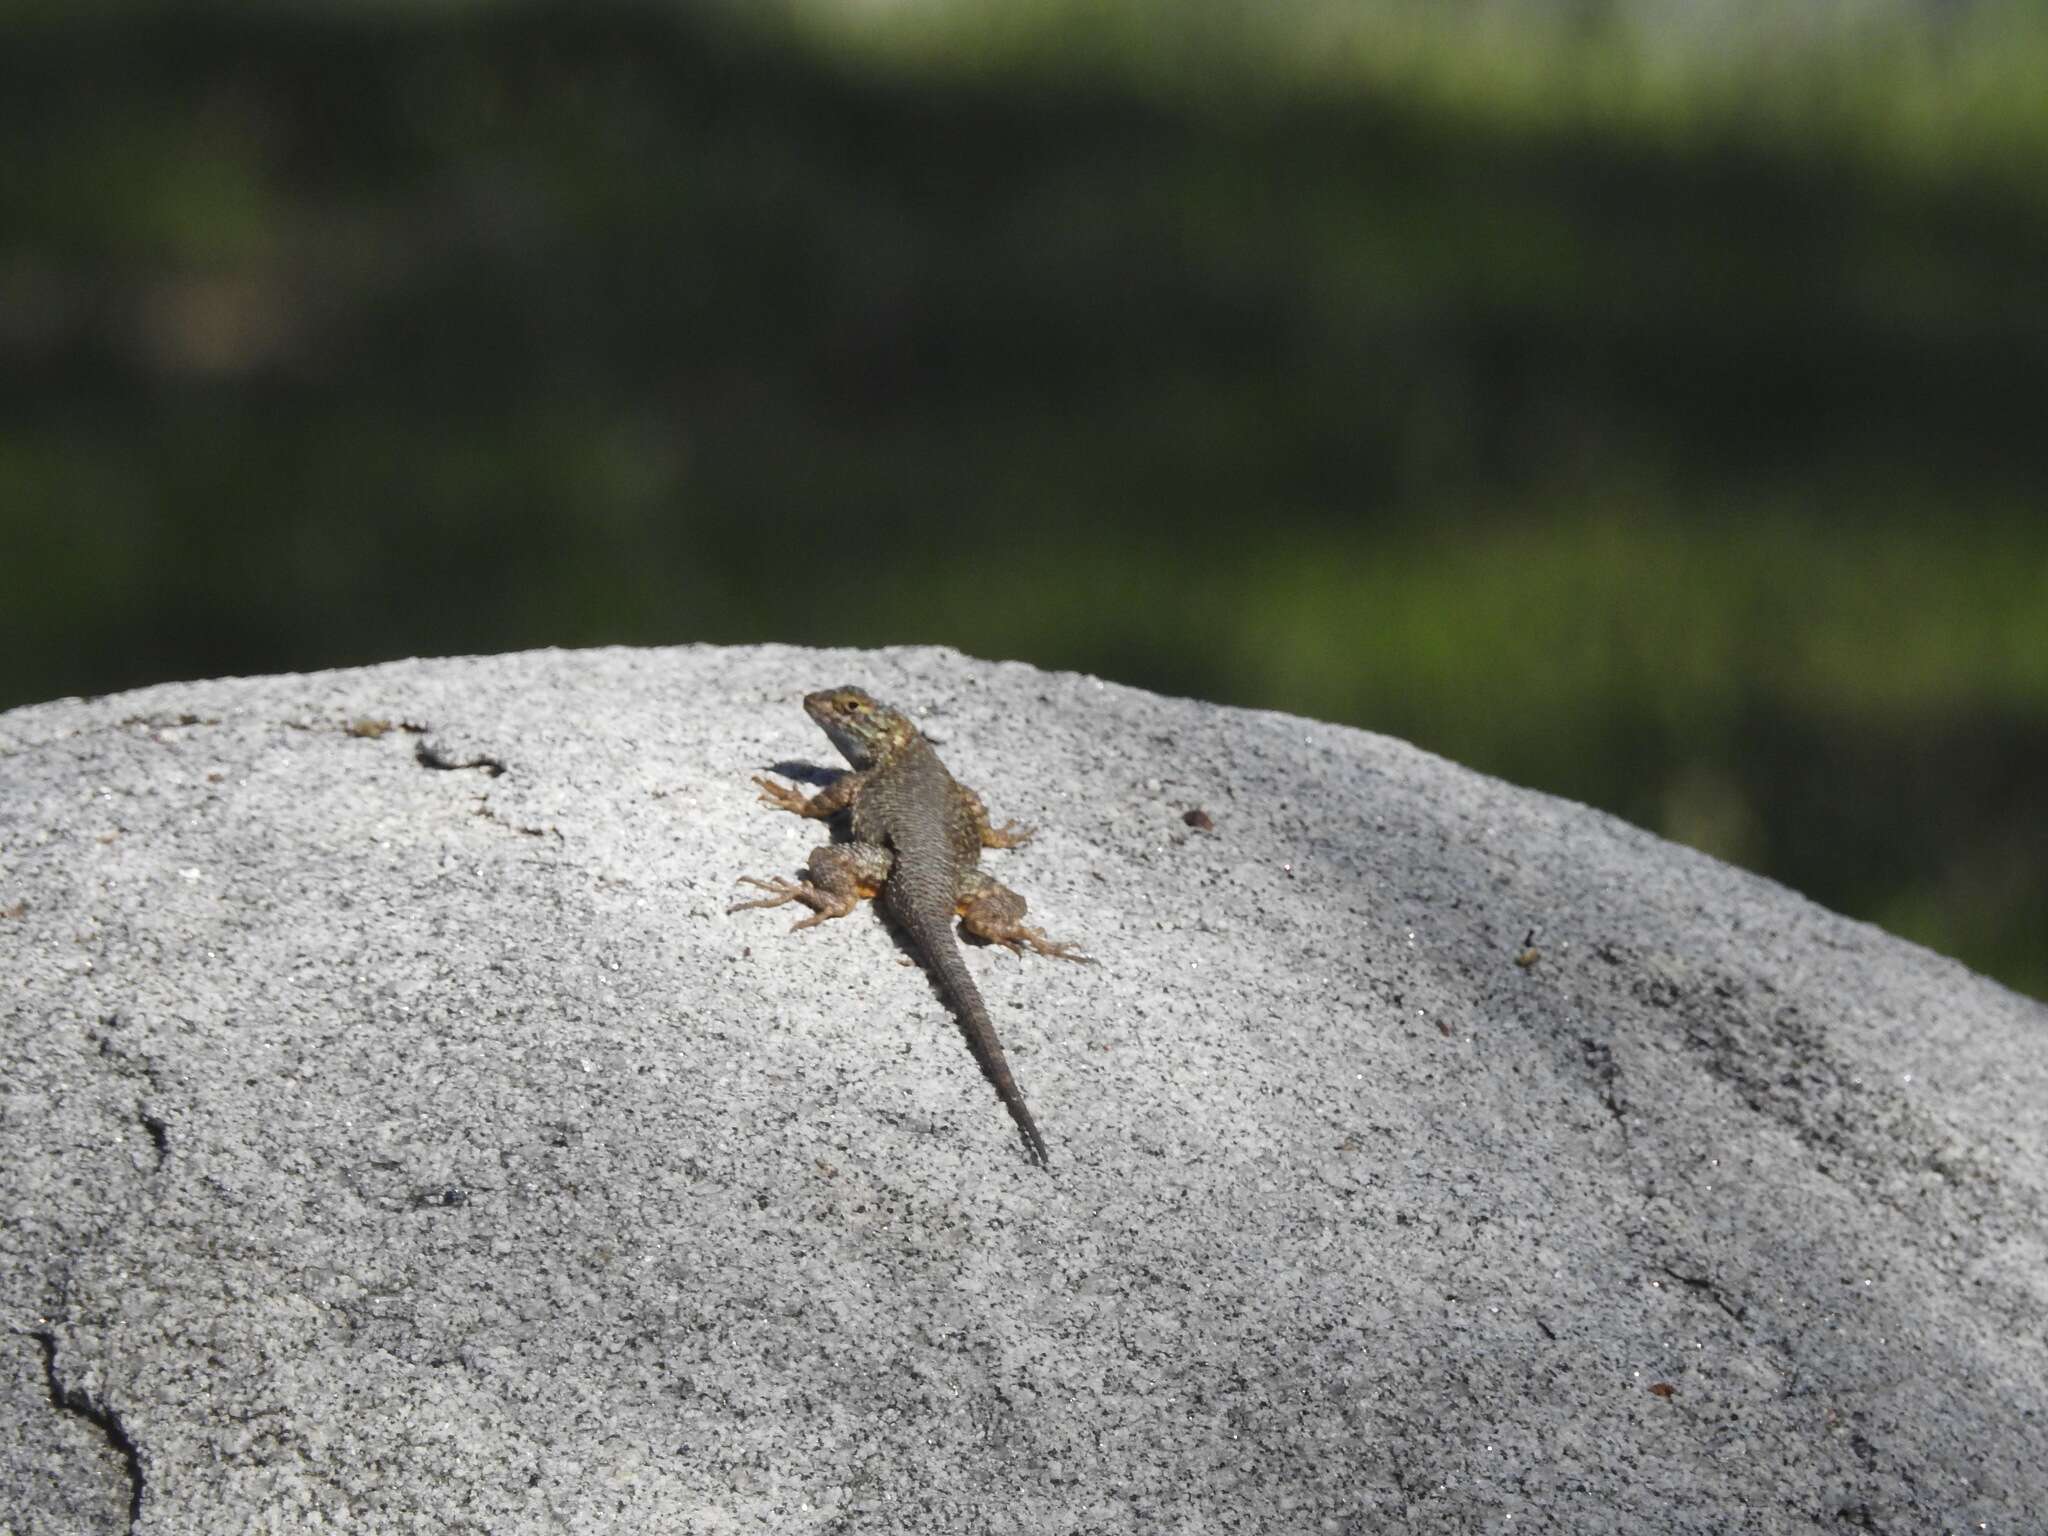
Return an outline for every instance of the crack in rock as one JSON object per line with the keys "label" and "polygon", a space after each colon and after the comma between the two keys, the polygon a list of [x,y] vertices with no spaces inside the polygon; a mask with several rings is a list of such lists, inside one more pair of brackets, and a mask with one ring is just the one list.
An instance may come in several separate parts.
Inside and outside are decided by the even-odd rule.
{"label": "crack in rock", "polygon": [[[1581,1053],[1601,1101],[1618,1128],[1621,1139],[1625,1174],[1638,1198],[1647,1206],[1655,1193],[1638,1182],[1635,1167],[1635,1151],[1628,1124],[1627,1105],[1620,1083],[1621,1071],[1611,1046],[1589,1037],[1579,1037]],[[1663,1263],[1652,1261],[1649,1268],[1712,1302],[1738,1325],[1746,1322],[1747,1308],[1710,1278],[1689,1274]]]}
{"label": "crack in rock", "polygon": [[559,829],[551,825],[543,827],[520,824],[505,817],[491,807],[488,796],[478,796],[479,802],[475,810],[476,815],[510,831],[529,838],[542,838],[552,835],[559,841],[563,840]]}
{"label": "crack in rock", "polygon": [[51,1405],[58,1411],[83,1419],[95,1426],[123,1460],[130,1491],[128,1505],[130,1531],[140,1522],[147,1483],[141,1453],[116,1410],[95,1400],[84,1388],[64,1386],[57,1368],[58,1341],[53,1331],[45,1329],[20,1331],[37,1342],[43,1351],[46,1385]]}
{"label": "crack in rock", "polygon": [[429,740],[422,739],[415,746],[415,759],[421,766],[439,771],[481,770],[494,779],[508,772],[507,765],[500,759],[482,753],[465,760],[454,759]]}
{"label": "crack in rock", "polygon": [[1658,1272],[1697,1294],[1706,1296],[1734,1321],[1743,1322],[1746,1317],[1746,1307],[1730,1299],[1719,1285],[1710,1278],[1688,1274],[1661,1263],[1655,1266]]}
{"label": "crack in rock", "polygon": [[148,1135],[155,1150],[158,1169],[162,1168],[169,1159],[170,1149],[167,1124],[162,1118],[150,1112],[146,1106],[138,1106],[137,1119]]}

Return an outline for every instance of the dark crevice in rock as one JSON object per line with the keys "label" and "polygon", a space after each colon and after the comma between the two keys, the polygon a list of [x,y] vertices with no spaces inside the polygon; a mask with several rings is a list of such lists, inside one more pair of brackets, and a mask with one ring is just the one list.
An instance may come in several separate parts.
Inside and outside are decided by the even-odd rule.
{"label": "dark crevice in rock", "polygon": [[[1627,1104],[1619,1086],[1620,1072],[1611,1047],[1589,1037],[1578,1039],[1584,1061],[1591,1072],[1600,1098],[1619,1130],[1626,1175],[1637,1194],[1647,1202],[1654,1191],[1637,1180],[1633,1145],[1627,1119]],[[1709,1278],[1688,1274],[1654,1260],[1650,1265],[1654,1271],[1708,1299],[1736,1323],[1745,1323],[1747,1309]]]}
{"label": "dark crevice in rock", "polygon": [[1731,1300],[1718,1284],[1708,1278],[1687,1274],[1662,1263],[1655,1266],[1659,1273],[1696,1293],[1707,1297],[1733,1320],[1741,1323],[1746,1317],[1746,1308],[1739,1303]]}
{"label": "dark crevice in rock", "polygon": [[543,838],[551,835],[559,841],[563,840],[559,829],[551,825],[545,827],[525,825],[508,820],[491,807],[487,797],[481,797],[474,813],[480,817],[517,834],[532,838]]}
{"label": "dark crevice in rock", "polygon": [[[122,1076],[146,1082],[151,1097],[164,1093],[163,1074],[149,1057],[133,1049],[123,1035],[124,1025],[119,1013],[101,1017],[99,1031],[88,1031],[87,1039],[95,1044],[99,1056]],[[148,1097],[135,1103],[134,1120],[147,1134],[155,1151],[157,1170],[163,1168],[171,1155],[167,1120],[153,1108]]]}
{"label": "dark crevice in rock", "polygon": [[83,1419],[95,1426],[123,1460],[129,1485],[129,1519],[131,1531],[140,1520],[145,1496],[146,1482],[140,1451],[116,1411],[96,1401],[82,1388],[66,1388],[61,1380],[57,1368],[58,1343],[55,1334],[48,1330],[30,1330],[26,1335],[38,1342],[43,1352],[46,1384],[51,1405],[57,1410]]}
{"label": "dark crevice in rock", "polygon": [[170,1149],[166,1122],[143,1106],[138,1106],[137,1114],[139,1122],[149,1136],[156,1152],[158,1169],[162,1168],[170,1156]]}
{"label": "dark crevice in rock", "polygon": [[190,712],[173,712],[165,711],[152,714],[140,714],[128,717],[119,722],[119,727],[125,729],[141,728],[151,730],[159,730],[200,726],[218,726],[221,722],[220,717],[206,717]]}
{"label": "dark crevice in rock", "polygon": [[[99,1031],[88,1031],[86,1038],[94,1044],[98,1054],[119,1075],[147,1083],[150,1097],[164,1093],[163,1075],[151,1059],[133,1048],[124,1037],[124,1023],[119,1013],[101,1016]],[[156,1168],[163,1168],[171,1155],[167,1120],[153,1108],[148,1097],[135,1103],[134,1119],[148,1135],[156,1154]]]}
{"label": "dark crevice in rock", "polygon": [[449,756],[432,742],[423,739],[415,746],[415,757],[420,766],[439,771],[481,770],[494,779],[508,772],[507,766],[501,759],[481,754],[461,761]]}
{"label": "dark crevice in rock", "polygon": [[1618,1072],[1611,1047],[1588,1037],[1581,1037],[1579,1041],[1584,1061],[1593,1074],[1602,1102],[1620,1129],[1626,1146],[1628,1136],[1625,1108],[1617,1091]]}
{"label": "dark crevice in rock", "polygon": [[1595,1089],[1620,1138],[1622,1170],[1632,1190],[1640,1198],[1646,1200],[1656,1193],[1652,1184],[1639,1170],[1627,1114],[1628,1104],[1620,1085],[1620,1069],[1611,1046],[1593,1038],[1583,1036],[1578,1039],[1582,1061],[1592,1077]]}
{"label": "dark crevice in rock", "polygon": [[[166,711],[153,714],[140,714],[71,729],[43,739],[0,746],[0,761],[44,751],[105,734],[140,730],[154,733],[177,728],[216,727],[222,724],[221,717]],[[109,696],[87,695],[76,701],[82,704],[91,704]]]}
{"label": "dark crevice in rock", "polygon": [[[1841,1051],[1828,1017],[1780,997],[1767,979],[1721,976],[1684,987],[1664,982],[1636,994],[1654,1006],[1670,1008],[1681,1027],[1676,1037],[1714,1079],[1727,1084],[1747,1109],[1786,1131],[1812,1154],[1815,1172],[1916,1222],[1942,1218],[1960,1237],[1959,1252],[1975,1252],[1977,1226],[1987,1210],[2019,1209],[2038,1222],[2044,1213],[2039,1194],[2022,1182],[2006,1182],[1997,1173],[1997,1161],[1967,1127],[1950,1125],[1896,1083],[1868,1073]],[[1914,1204],[1901,1204],[1897,1190],[1930,1171],[1939,1175],[1939,1187],[1917,1189]]]}

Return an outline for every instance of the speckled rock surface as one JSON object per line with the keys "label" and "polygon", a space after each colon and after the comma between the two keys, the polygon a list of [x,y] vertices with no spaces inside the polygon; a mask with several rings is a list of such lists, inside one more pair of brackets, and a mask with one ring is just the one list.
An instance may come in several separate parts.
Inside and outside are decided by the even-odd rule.
{"label": "speckled rock surface", "polygon": [[[175,686],[0,715],[0,1350],[0,1531],[572,1531],[2042,1531],[2048,1499],[2048,1010],[1935,956],[1588,810],[1478,776],[1389,739],[941,653],[691,649],[522,655]],[[1099,968],[969,953],[1055,1158],[1036,1171],[925,979],[872,910],[792,938],[785,912],[726,912],[738,874],[793,873],[824,829],[755,805],[750,774],[835,757],[797,705],[806,689],[850,681],[906,708],[995,811],[1042,827],[1034,844],[988,857],[1052,934],[1087,940]]]}

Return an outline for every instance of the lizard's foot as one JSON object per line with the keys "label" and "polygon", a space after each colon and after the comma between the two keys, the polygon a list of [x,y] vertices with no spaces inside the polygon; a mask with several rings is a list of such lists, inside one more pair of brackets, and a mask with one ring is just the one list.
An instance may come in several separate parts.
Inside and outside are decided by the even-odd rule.
{"label": "lizard's foot", "polygon": [[1035,828],[1008,820],[1001,828],[985,827],[980,834],[985,847],[1006,849],[1018,847],[1030,841],[1035,834]]}
{"label": "lizard's foot", "polygon": [[784,880],[762,880],[751,877],[740,877],[740,882],[770,892],[767,897],[737,903],[727,909],[729,915],[740,910],[775,907],[794,901],[813,909],[812,914],[792,925],[792,931],[808,928],[829,919],[847,915],[857,907],[858,898],[843,898],[807,882],[792,882]]}
{"label": "lizard's foot", "polygon": [[781,905],[793,900],[804,901],[805,886],[784,880],[765,881],[752,877],[739,877],[739,883],[750,885],[771,892],[770,897],[737,902],[727,908],[727,915],[746,909],[769,908]]}
{"label": "lizard's foot", "polygon": [[763,791],[758,797],[758,802],[802,816],[806,814],[807,798],[798,790],[771,780],[756,776],[751,781]]}
{"label": "lizard's foot", "polygon": [[1035,828],[1008,820],[1000,829],[992,825],[985,803],[977,792],[963,787],[959,789],[960,803],[964,806],[981,846],[991,848],[1012,848],[1020,846],[1029,841],[1035,833]]}
{"label": "lizard's foot", "polygon": [[1020,925],[1004,933],[990,933],[982,935],[1021,957],[1026,947],[1043,956],[1088,964],[1097,964],[1094,958],[1082,952],[1079,945],[1050,939],[1040,932]]}

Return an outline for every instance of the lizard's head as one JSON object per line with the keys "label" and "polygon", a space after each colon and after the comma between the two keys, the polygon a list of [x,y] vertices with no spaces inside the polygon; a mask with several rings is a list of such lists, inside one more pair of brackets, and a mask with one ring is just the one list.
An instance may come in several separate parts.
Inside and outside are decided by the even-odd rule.
{"label": "lizard's head", "polygon": [[879,702],[859,688],[849,686],[817,691],[806,696],[803,707],[855,769],[863,769],[915,735],[915,728],[904,715]]}

